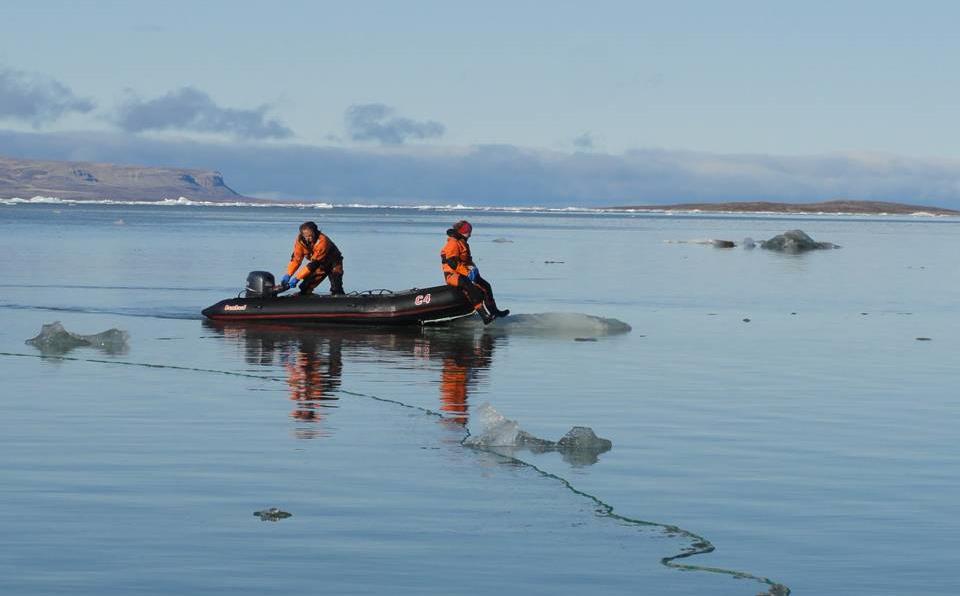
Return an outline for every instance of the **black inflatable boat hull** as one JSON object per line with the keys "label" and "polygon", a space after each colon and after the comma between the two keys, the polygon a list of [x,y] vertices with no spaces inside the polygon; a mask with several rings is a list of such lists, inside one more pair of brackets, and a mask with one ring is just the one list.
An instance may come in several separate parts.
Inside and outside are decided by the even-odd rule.
{"label": "black inflatable boat hull", "polygon": [[416,288],[399,292],[375,291],[335,296],[328,295],[290,296],[259,298],[240,297],[221,301],[203,310],[202,314],[211,320],[229,322],[241,322],[245,321],[322,324],[403,325],[434,323],[470,315],[474,310],[459,291],[448,285],[420,289]]}

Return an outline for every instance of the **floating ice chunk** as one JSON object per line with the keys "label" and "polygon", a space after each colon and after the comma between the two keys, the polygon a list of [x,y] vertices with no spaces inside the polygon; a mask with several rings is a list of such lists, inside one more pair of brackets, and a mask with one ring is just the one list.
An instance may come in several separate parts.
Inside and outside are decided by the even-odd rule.
{"label": "floating ice chunk", "polygon": [[557,442],[556,450],[560,451],[564,460],[573,465],[590,465],[597,463],[599,454],[609,451],[612,447],[612,441],[597,436],[590,427],[575,426]]}
{"label": "floating ice chunk", "polygon": [[563,437],[559,440],[557,444],[560,449],[567,450],[599,450],[605,452],[612,448],[612,441],[598,437],[590,427],[579,426],[575,426]]}
{"label": "floating ice chunk", "polygon": [[518,423],[505,417],[486,402],[475,410],[471,416],[470,435],[462,442],[466,446],[483,449],[503,454],[510,454],[517,449],[527,449],[535,453],[560,452],[564,460],[574,465],[590,465],[598,462],[598,455],[612,449],[612,442],[597,436],[590,427],[575,426],[557,442],[540,438],[520,429]]}
{"label": "floating ice chunk", "polygon": [[471,413],[470,422],[470,434],[464,441],[465,445],[476,447],[516,447],[519,431],[519,426],[516,422],[505,417],[487,403],[484,403]]}
{"label": "floating ice chunk", "polygon": [[670,244],[688,244],[711,245],[720,248],[731,248],[737,246],[734,241],[722,239],[692,239],[690,240],[666,240],[663,242]]}
{"label": "floating ice chunk", "polygon": [[499,318],[491,325],[483,326],[478,318],[470,317],[459,319],[450,323],[451,327],[462,330],[467,329],[495,336],[515,335],[570,339],[594,338],[629,333],[632,329],[630,325],[620,320],[579,313],[548,312],[544,313],[512,314],[507,317]]}
{"label": "floating ice chunk", "polygon": [[253,513],[254,516],[259,517],[261,521],[265,521],[276,522],[282,519],[292,517],[292,514],[275,507],[271,507],[271,508],[259,511]]}
{"label": "floating ice chunk", "polygon": [[114,328],[97,334],[85,335],[77,334],[66,330],[60,322],[56,322],[42,325],[41,331],[39,335],[24,342],[35,347],[45,354],[64,354],[78,347],[88,346],[97,348],[109,354],[119,354],[126,351],[129,337],[126,331]]}
{"label": "floating ice chunk", "polygon": [[593,337],[623,334],[631,331],[630,325],[617,319],[600,317],[578,313],[531,313],[513,315],[496,321],[494,325],[487,326],[486,331],[493,334],[512,334],[551,337]]}
{"label": "floating ice chunk", "polygon": [[691,244],[708,245],[712,245],[714,241],[713,239],[692,239],[690,240],[666,240],[663,242],[670,244]]}
{"label": "floating ice chunk", "polygon": [[779,235],[761,242],[761,247],[770,250],[792,253],[797,253],[811,250],[840,248],[840,246],[829,242],[819,242],[815,241],[808,235],[801,230],[791,230]]}

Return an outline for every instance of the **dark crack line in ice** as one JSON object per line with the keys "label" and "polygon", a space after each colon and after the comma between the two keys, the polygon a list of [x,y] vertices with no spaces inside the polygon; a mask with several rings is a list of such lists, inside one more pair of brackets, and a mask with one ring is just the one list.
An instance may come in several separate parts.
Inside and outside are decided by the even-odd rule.
{"label": "dark crack line in ice", "polygon": [[157,291],[198,292],[207,292],[217,288],[201,287],[178,287],[146,286],[107,286],[67,284],[0,284],[0,288],[19,288],[54,289],[80,289],[105,290]]}
{"label": "dark crack line in ice", "polygon": [[284,378],[228,371],[171,365],[115,360],[82,358],[58,355],[44,355],[0,352],[0,356],[34,358],[44,360],[54,360],[95,363],[161,369],[167,369],[223,375],[269,381],[286,382]]}
{"label": "dark crack line in ice", "polygon": [[[633,518],[616,513],[614,507],[594,495],[578,489],[566,478],[542,469],[534,464],[492,449],[465,445],[464,441],[470,436],[469,429],[463,428],[466,434],[460,443],[463,447],[495,455],[507,462],[528,468],[545,478],[557,481],[569,491],[594,503],[597,515],[640,527],[661,527],[668,536],[680,535],[692,541],[691,545],[675,555],[661,558],[660,563],[676,570],[706,572],[726,575],[739,579],[752,580],[770,587],[764,596],[788,596],[791,592],[788,587],[770,579],[745,572],[715,567],[687,564],[678,561],[691,557],[708,554],[716,550],[715,546],[705,537],[671,524],[666,524]],[[0,352],[0,356],[32,358],[119,365],[159,369],[166,369],[213,374],[277,382],[285,382],[284,378],[221,370],[127,361],[83,358],[63,356]],[[390,404],[413,410],[442,419],[447,417],[437,411],[397,400],[341,389],[337,389],[339,393]]]}
{"label": "dark crack line in ice", "polygon": [[467,429],[467,434],[460,443],[466,447],[493,454],[513,464],[529,468],[544,477],[559,482],[572,493],[592,501],[596,506],[595,511],[599,516],[606,517],[635,526],[662,528],[668,536],[683,536],[691,540],[692,544],[678,554],[662,558],[661,563],[665,566],[683,571],[697,571],[728,575],[738,579],[752,580],[769,586],[769,590],[761,596],[788,596],[791,592],[789,588],[768,578],[758,576],[745,572],[715,567],[679,563],[678,560],[699,555],[703,555],[713,552],[716,548],[709,540],[704,537],[674,525],[637,519],[616,513],[614,507],[594,495],[576,488],[566,478],[544,470],[529,462],[491,449],[464,445],[464,441],[471,435]]}
{"label": "dark crack line in ice", "polygon": [[202,318],[193,312],[180,314],[181,313],[158,313],[131,311],[118,311],[94,308],[41,306],[27,305],[5,303],[7,304],[0,304],[0,309],[21,310],[31,310],[85,314],[109,315],[144,318],[152,318],[165,320],[169,319],[178,320],[198,320]]}

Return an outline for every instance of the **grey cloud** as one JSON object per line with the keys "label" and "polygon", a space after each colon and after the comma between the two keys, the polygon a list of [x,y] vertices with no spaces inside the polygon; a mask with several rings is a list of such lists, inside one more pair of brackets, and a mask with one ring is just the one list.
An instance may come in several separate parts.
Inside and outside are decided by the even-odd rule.
{"label": "grey cloud", "polygon": [[589,132],[585,132],[578,136],[573,139],[573,144],[577,149],[584,150],[588,150],[593,149],[594,145],[594,140],[592,134]]}
{"label": "grey cloud", "polygon": [[370,104],[356,104],[349,107],[345,115],[346,127],[351,139],[357,141],[376,141],[389,145],[400,145],[410,139],[419,139],[440,138],[445,132],[445,125],[435,121],[417,121],[407,118],[393,116],[394,110],[388,106],[378,103]]}
{"label": "grey cloud", "polygon": [[34,74],[8,68],[0,67],[0,119],[6,118],[29,122],[35,127],[53,121],[70,112],[88,113],[96,107],[93,101],[78,97],[65,85],[53,79]]}
{"label": "grey cloud", "polygon": [[563,153],[526,149],[509,145],[485,145],[458,149],[401,147],[366,151],[341,147],[244,143],[221,144],[150,139],[120,134],[38,134],[0,131],[0,147],[10,157],[81,160],[221,170],[230,186],[242,194],[321,199],[336,202],[412,204],[416,203],[484,205],[599,206],[758,200],[809,202],[841,198],[900,202],[960,208],[960,160],[914,158],[868,154],[843,154],[801,157],[753,155],[727,155],[647,149],[616,155],[597,153]]}
{"label": "grey cloud", "polygon": [[154,130],[172,130],[227,134],[246,139],[279,139],[292,137],[293,131],[276,120],[266,118],[270,106],[265,105],[252,109],[237,109],[220,107],[205,93],[192,87],[185,87],[158,98],[144,101],[137,98],[130,98],[120,106],[115,122],[123,130],[129,132],[140,132]]}

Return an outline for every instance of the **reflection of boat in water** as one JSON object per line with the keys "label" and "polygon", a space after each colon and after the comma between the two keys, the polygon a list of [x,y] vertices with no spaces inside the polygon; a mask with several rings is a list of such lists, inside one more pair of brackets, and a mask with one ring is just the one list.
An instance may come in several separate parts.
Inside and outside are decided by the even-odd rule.
{"label": "reflection of boat in water", "polygon": [[376,290],[337,295],[278,296],[278,290],[283,290],[287,286],[276,286],[272,275],[267,272],[251,272],[242,296],[223,300],[203,310],[202,314],[209,319],[219,321],[301,324],[410,325],[441,322],[473,314],[474,309],[459,290],[448,285],[411,289],[402,291]]}
{"label": "reflection of boat in water", "polygon": [[425,368],[439,368],[440,409],[450,421],[465,425],[468,418],[468,398],[491,365],[494,345],[503,338],[463,328],[451,329],[440,327],[394,327],[386,328],[335,326],[320,329],[295,325],[226,323],[206,320],[204,324],[243,349],[244,360],[251,365],[283,370],[290,390],[290,397],[298,404],[291,416],[301,421],[315,422],[322,419],[325,408],[334,407],[344,368],[344,354],[359,363],[366,360],[387,368],[410,369],[412,365],[420,364]]}

